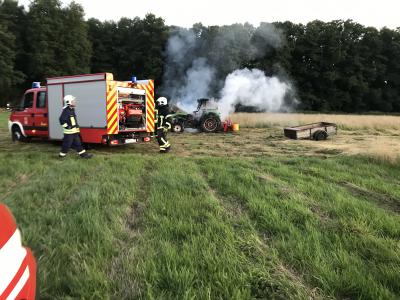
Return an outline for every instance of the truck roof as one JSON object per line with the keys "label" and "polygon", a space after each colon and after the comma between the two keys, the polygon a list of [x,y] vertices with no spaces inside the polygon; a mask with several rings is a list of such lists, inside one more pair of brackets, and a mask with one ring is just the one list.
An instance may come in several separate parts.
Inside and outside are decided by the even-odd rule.
{"label": "truck roof", "polygon": [[26,90],[26,91],[25,93],[37,91],[46,91],[47,89],[47,87],[41,87],[39,88],[34,88]]}
{"label": "truck roof", "polygon": [[56,79],[71,78],[82,77],[86,77],[102,75],[106,76],[107,74],[111,74],[109,73],[94,73],[92,74],[86,74],[72,75],[62,76],[52,77],[48,77],[47,80],[52,79]]}

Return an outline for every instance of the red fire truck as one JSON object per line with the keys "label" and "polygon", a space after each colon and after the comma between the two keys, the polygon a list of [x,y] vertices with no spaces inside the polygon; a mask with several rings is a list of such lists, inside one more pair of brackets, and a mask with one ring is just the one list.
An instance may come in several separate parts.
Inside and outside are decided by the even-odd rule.
{"label": "red fire truck", "polygon": [[34,83],[31,89],[26,91],[19,107],[13,108],[9,121],[9,130],[13,140],[21,141],[36,137],[54,140],[61,140],[63,136],[62,128],[58,120],[63,108],[63,99],[65,95],[74,95],[77,100],[76,112],[83,143],[92,143],[114,145],[143,142],[149,142],[154,131],[154,115],[155,111],[154,98],[154,80],[136,80],[133,76],[132,81],[115,81],[111,73],[100,73],[98,74],[90,74],[49,78],[45,87],[40,87],[40,83]]}

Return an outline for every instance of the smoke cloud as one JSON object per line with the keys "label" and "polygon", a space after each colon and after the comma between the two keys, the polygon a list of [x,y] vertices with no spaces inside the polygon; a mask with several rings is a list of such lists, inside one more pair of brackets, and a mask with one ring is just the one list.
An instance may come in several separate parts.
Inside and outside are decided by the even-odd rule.
{"label": "smoke cloud", "polygon": [[222,118],[226,118],[230,113],[234,112],[235,106],[239,104],[245,106],[251,106],[256,107],[261,111],[277,112],[285,108],[285,97],[290,90],[290,85],[276,77],[268,77],[261,71],[257,69],[250,70],[248,69],[243,69],[237,70],[227,76],[224,87],[221,92],[221,98],[218,103]]}
{"label": "smoke cloud", "polygon": [[288,106],[285,101],[289,95],[293,95],[293,90],[289,82],[277,77],[267,77],[263,71],[255,69],[250,70],[242,67],[246,63],[266,55],[273,49],[277,49],[283,45],[282,33],[273,24],[263,23],[257,28],[249,24],[236,24],[220,27],[216,30],[195,25],[193,29],[174,28],[170,35],[166,49],[166,65],[161,92],[170,99],[170,101],[189,113],[197,107],[197,98],[215,98],[218,103],[219,109],[223,118],[234,111],[236,105],[251,106],[255,107],[260,111],[276,111],[287,110]]}
{"label": "smoke cloud", "polygon": [[204,58],[198,58],[193,61],[192,66],[187,70],[186,75],[182,88],[176,91],[176,101],[178,106],[187,111],[193,111],[197,105],[195,100],[204,97],[204,95],[208,95],[210,91],[210,87],[211,83],[214,78],[215,74],[215,70],[207,64],[207,60]]}
{"label": "smoke cloud", "polygon": [[167,62],[163,80],[164,84],[161,91],[171,99],[172,103],[176,104],[182,109],[189,112],[194,110],[197,106],[196,99],[209,95],[211,84],[215,78],[216,69],[209,65],[207,58],[196,55],[198,48],[198,41],[193,30],[178,28],[177,31],[173,32],[169,38],[166,51],[167,57]]}

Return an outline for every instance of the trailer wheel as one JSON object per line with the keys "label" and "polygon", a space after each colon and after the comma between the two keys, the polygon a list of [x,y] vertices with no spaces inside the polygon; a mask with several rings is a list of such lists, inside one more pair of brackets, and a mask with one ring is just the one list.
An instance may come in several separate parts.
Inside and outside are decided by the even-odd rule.
{"label": "trailer wheel", "polygon": [[26,140],[26,139],[22,133],[22,132],[19,126],[18,125],[14,125],[12,128],[11,132],[12,134],[12,141],[17,141],[22,142]]}
{"label": "trailer wheel", "polygon": [[317,141],[324,140],[326,140],[328,136],[327,132],[323,130],[317,130],[317,131],[313,133],[313,139]]}
{"label": "trailer wheel", "polygon": [[202,130],[202,131],[210,133],[212,132],[216,132],[219,129],[220,125],[220,120],[216,116],[210,115],[208,116],[207,116],[201,121],[200,126]]}

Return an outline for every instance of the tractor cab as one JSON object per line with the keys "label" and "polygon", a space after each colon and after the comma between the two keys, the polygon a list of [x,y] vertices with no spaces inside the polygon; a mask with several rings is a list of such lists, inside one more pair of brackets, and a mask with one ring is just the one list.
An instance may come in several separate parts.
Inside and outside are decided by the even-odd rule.
{"label": "tractor cab", "polygon": [[193,112],[196,113],[211,112],[218,113],[218,107],[217,103],[213,100],[208,98],[201,98],[197,100],[198,104],[196,111]]}

